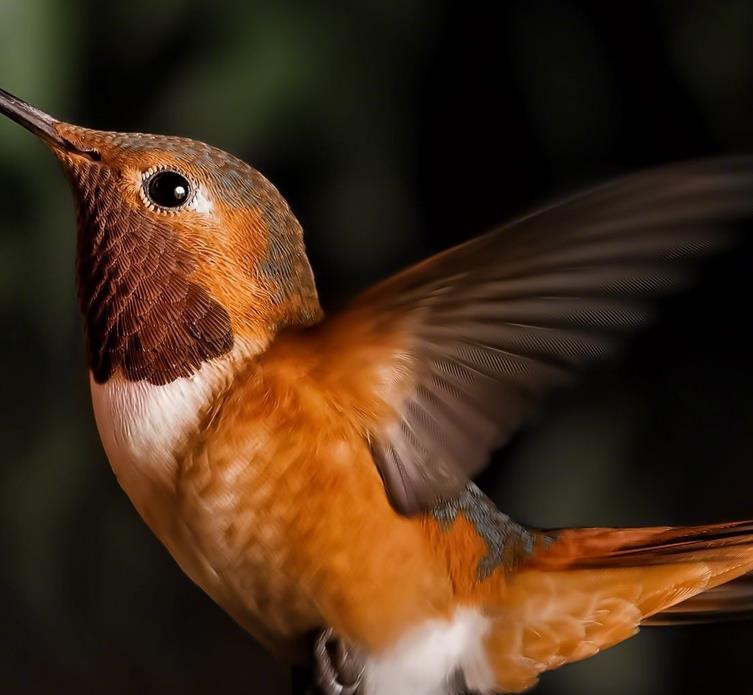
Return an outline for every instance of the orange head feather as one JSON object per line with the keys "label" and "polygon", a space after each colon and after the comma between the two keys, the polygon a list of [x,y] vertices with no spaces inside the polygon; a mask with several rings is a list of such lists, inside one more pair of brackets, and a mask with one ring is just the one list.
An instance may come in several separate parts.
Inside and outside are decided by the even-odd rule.
{"label": "orange head feather", "polygon": [[204,361],[228,352],[239,338],[263,346],[283,326],[312,324],[321,316],[312,270],[306,257],[301,226],[278,190],[255,169],[228,153],[188,138],[96,131],[60,122],[0,89],[0,111],[41,137],[59,158],[72,184],[78,212],[78,285],[93,375],[101,383],[119,371],[129,380],[165,383],[190,374]]}

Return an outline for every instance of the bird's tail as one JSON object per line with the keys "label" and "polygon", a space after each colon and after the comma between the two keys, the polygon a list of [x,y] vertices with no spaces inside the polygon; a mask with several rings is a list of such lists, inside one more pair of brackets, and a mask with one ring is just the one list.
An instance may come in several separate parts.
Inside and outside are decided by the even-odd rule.
{"label": "bird's tail", "polygon": [[643,625],[660,626],[704,623],[753,618],[753,574],[748,573],[729,582],[716,586],[668,608],[646,619]]}
{"label": "bird's tail", "polygon": [[642,624],[662,624],[727,617],[753,608],[753,581],[746,575],[753,570],[753,520],[692,527],[661,527],[626,529],[568,529],[549,534],[553,540],[532,554],[509,578],[486,642],[486,653],[501,692],[519,692],[533,685],[541,672],[587,657],[632,636]]}

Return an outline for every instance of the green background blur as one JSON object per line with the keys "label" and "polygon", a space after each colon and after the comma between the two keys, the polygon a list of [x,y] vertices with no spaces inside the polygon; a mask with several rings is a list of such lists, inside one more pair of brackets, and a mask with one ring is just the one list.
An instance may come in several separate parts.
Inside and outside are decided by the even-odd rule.
{"label": "green background blur", "polygon": [[[282,190],[303,223],[326,305],[422,256],[472,236],[553,194],[614,174],[675,159],[751,150],[753,139],[753,1],[610,3],[512,1],[495,4],[417,0],[334,3],[190,1],[0,0],[0,86],[67,120],[102,129],[161,132],[195,137],[237,153],[267,174]],[[274,663],[182,574],[142,524],[110,473],[93,428],[73,280],[74,228],[69,190],[52,156],[12,123],[0,122],[0,434],[0,693],[288,693],[288,670]],[[553,400],[545,414],[522,433],[483,482],[507,512],[537,525],[689,523],[753,516],[753,408],[749,285],[753,263],[753,243],[709,264],[698,288],[667,304],[663,320],[633,342],[623,362],[597,371],[578,389]],[[752,623],[643,631],[639,637],[594,659],[545,676],[537,694],[665,695],[702,692],[751,693]]]}

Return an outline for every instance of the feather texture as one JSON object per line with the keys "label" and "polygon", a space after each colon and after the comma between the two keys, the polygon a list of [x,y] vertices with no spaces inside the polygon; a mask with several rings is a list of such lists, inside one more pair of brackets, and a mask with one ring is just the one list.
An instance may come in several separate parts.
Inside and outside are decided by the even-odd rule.
{"label": "feather texture", "polygon": [[541,672],[588,657],[633,635],[643,623],[665,624],[683,616],[706,615],[721,604],[751,607],[750,585],[743,591],[736,591],[753,565],[753,522],[744,522],[684,528],[592,529],[571,529],[560,532],[556,541],[529,559],[520,571],[510,576],[487,641],[487,655],[496,675],[498,689],[504,692],[519,692],[533,686]]}
{"label": "feather texture", "polygon": [[655,626],[704,623],[743,619],[749,619],[753,613],[753,578],[750,574],[746,574],[725,584],[718,586],[671,607],[655,615],[643,624]]}

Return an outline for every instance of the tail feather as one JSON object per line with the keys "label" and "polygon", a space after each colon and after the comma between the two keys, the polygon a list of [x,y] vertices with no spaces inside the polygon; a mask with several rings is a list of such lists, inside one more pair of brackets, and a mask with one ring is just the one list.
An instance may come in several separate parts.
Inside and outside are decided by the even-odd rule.
{"label": "tail feather", "polygon": [[683,625],[749,619],[753,618],[753,576],[749,573],[727,583],[719,585],[670,607],[647,619],[643,624],[651,626]]}
{"label": "tail feather", "polygon": [[516,693],[533,685],[541,672],[587,657],[630,637],[649,620],[659,625],[701,615],[710,617],[715,612],[753,607],[753,580],[745,584],[738,578],[753,570],[753,521],[692,527],[662,527],[627,529],[568,529],[546,534],[554,540],[520,564],[518,571],[510,575],[493,629],[487,640],[487,655],[501,690]]}
{"label": "tail feather", "polygon": [[546,532],[557,540],[543,553],[532,558],[532,564],[537,567],[552,569],[583,569],[601,567],[633,567],[659,564],[684,563],[694,559],[713,557],[714,561],[734,560],[739,554],[740,549],[746,550],[753,546],[753,519],[733,522],[687,527],[654,527],[623,529],[601,528],[568,529]]}

